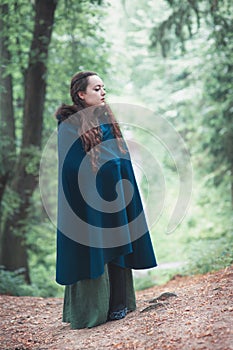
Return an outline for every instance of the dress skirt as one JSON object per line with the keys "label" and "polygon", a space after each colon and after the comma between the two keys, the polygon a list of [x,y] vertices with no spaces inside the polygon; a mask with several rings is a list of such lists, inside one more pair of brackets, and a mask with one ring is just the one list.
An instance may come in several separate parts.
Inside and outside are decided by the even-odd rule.
{"label": "dress skirt", "polygon": [[[76,283],[65,287],[64,303],[63,308],[63,322],[70,323],[71,329],[91,328],[97,326],[106,322],[108,318],[110,294],[110,286],[107,266],[105,265],[104,273],[99,277],[95,279],[88,279],[79,281]],[[125,270],[126,290],[126,305],[128,312],[136,310],[136,304],[132,273],[131,269],[126,268]]]}

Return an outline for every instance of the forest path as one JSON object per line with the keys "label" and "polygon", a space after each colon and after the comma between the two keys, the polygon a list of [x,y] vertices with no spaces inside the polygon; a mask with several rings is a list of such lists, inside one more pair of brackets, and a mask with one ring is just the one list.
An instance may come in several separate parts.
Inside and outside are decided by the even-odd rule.
{"label": "forest path", "polygon": [[[190,277],[177,277],[162,286],[156,286],[146,290],[137,292],[137,310],[127,315],[123,320],[110,322],[91,329],[70,330],[69,325],[61,322],[62,306],[62,299],[54,298],[20,297],[0,296],[0,350],[27,350],[31,349],[40,350],[47,350],[106,349],[119,349],[198,350],[233,350],[232,318],[233,314],[233,265],[222,270],[204,275],[198,275]],[[178,296],[172,296],[165,300],[149,303],[150,300],[156,298],[164,292],[174,293]],[[140,312],[148,306],[152,306],[148,311]]]}

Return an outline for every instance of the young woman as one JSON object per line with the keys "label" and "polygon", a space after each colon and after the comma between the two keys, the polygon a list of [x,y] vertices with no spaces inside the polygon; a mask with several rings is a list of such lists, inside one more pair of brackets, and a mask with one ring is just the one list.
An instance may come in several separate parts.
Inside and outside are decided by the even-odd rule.
{"label": "young woman", "polygon": [[59,284],[65,285],[65,290],[63,314],[63,321],[70,323],[72,329],[93,327],[110,320],[117,320],[125,317],[128,312],[135,310],[136,306],[132,275],[131,269],[142,269],[156,266],[156,261],[153,250],[128,150],[118,125],[111,110],[105,101],[105,91],[103,82],[97,74],[89,71],[77,73],[71,80],[70,93],[73,105],[63,105],[55,112],[58,123],[59,181],[58,194],[57,257],[57,267],[56,279]]}

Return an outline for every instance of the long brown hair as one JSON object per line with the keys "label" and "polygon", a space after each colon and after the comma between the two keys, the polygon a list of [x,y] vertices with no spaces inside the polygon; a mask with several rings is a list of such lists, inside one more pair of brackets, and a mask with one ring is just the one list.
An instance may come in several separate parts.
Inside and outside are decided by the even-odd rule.
{"label": "long brown hair", "polygon": [[[86,106],[84,101],[80,98],[78,92],[82,91],[86,92],[90,76],[97,75],[97,73],[90,71],[81,71],[74,75],[71,80],[70,87],[70,95],[73,102],[72,105],[63,104],[56,110],[55,116],[60,123],[67,119],[72,115],[83,110]],[[82,141],[83,147],[86,153],[90,154],[91,158],[91,162],[93,170],[97,169],[98,153],[98,147],[94,147],[101,143],[101,131],[100,126],[94,126],[93,121],[89,118],[87,118],[85,114],[79,113],[80,129],[80,136]],[[122,138],[122,134],[119,125],[116,120],[109,106],[107,104],[101,108],[99,107],[96,108],[97,114],[105,111],[108,117],[108,122],[111,126],[113,136],[117,139],[118,147],[122,153],[126,153],[126,149],[123,147]],[[94,151],[90,152],[93,148]]]}

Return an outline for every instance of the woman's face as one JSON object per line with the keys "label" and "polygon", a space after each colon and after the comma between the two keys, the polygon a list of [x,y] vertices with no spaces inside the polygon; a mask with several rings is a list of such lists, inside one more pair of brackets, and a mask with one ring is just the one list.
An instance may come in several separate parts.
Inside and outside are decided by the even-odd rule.
{"label": "woman's face", "polygon": [[96,75],[93,75],[88,77],[88,83],[87,88],[85,92],[83,91],[78,92],[79,96],[85,103],[88,106],[104,105],[105,103],[105,96],[106,92],[105,91],[103,82],[100,77]]}

